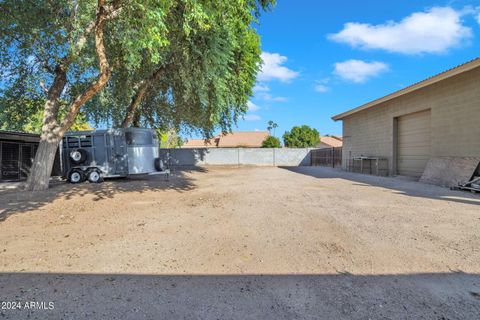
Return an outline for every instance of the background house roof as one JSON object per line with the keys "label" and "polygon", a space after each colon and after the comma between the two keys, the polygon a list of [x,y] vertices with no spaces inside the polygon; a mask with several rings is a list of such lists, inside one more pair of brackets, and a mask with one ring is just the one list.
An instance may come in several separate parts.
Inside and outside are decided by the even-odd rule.
{"label": "background house roof", "polygon": [[238,132],[228,133],[224,135],[219,135],[214,138],[208,140],[202,139],[191,139],[184,143],[183,148],[194,148],[217,147],[257,147],[261,147],[263,142],[270,134],[266,131],[248,131],[244,132]]}
{"label": "background house roof", "polygon": [[219,140],[218,147],[261,147],[263,142],[270,134],[266,131],[254,131],[248,132],[235,132],[224,135],[219,136]]}
{"label": "background house roof", "polygon": [[199,148],[212,147],[216,147],[215,138],[211,139],[206,139],[208,140],[202,139],[191,139],[185,142],[182,146],[182,148]]}
{"label": "background house roof", "polygon": [[343,138],[340,136],[321,136],[320,138],[320,142],[318,146],[319,147],[342,147],[343,143]]}

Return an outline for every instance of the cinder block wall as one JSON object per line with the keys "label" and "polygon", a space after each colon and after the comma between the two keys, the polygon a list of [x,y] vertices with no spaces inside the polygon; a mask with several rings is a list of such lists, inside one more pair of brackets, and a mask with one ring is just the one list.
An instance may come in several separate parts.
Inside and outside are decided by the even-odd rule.
{"label": "cinder block wall", "polygon": [[170,157],[170,164],[174,166],[192,166],[215,165],[245,165],[268,166],[307,166],[311,165],[311,148],[217,148],[207,148],[183,149],[160,149],[160,156],[166,160]]}
{"label": "cinder block wall", "polygon": [[378,105],[370,109],[359,112],[343,119],[343,153],[342,166],[346,170],[348,158],[362,155],[369,156],[383,156],[389,159],[390,174],[394,173],[395,151],[395,137],[394,119],[403,115],[429,109],[431,110],[431,129],[432,157],[443,156],[480,156],[480,67],[469,71]]}

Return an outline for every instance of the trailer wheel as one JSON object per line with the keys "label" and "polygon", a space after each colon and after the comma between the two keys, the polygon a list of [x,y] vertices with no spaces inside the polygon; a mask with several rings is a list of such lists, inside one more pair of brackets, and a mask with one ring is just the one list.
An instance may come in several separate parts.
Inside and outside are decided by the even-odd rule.
{"label": "trailer wheel", "polygon": [[100,170],[96,169],[91,169],[87,174],[87,178],[90,183],[99,183],[103,181]]}
{"label": "trailer wheel", "polygon": [[77,149],[70,152],[70,158],[74,164],[79,164],[85,161],[87,157],[87,154],[85,150],[83,149]]}
{"label": "trailer wheel", "polygon": [[69,173],[68,180],[69,182],[73,184],[77,184],[85,181],[85,176],[82,170],[78,169],[74,169]]}

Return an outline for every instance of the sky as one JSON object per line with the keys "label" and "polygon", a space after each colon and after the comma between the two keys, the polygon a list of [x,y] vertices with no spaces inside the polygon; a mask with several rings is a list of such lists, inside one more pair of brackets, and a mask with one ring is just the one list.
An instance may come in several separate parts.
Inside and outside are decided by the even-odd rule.
{"label": "sky", "polygon": [[323,135],[327,134],[342,135],[341,121],[335,123],[330,117],[366,103],[480,56],[480,1],[375,1],[342,0],[330,1],[306,0],[277,0],[277,6],[270,12],[263,13],[256,27],[261,37],[263,65],[254,90],[254,94],[249,103],[249,111],[233,131],[266,130],[268,120],[278,123],[277,136],[297,125],[305,124],[315,128]]}

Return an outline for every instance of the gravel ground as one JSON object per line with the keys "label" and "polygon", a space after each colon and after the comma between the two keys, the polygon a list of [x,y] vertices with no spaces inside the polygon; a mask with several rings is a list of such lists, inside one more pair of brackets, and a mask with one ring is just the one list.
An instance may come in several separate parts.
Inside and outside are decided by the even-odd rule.
{"label": "gravel ground", "polygon": [[[168,182],[161,176],[139,179],[112,180],[98,185],[86,184],[75,186],[56,182],[49,191],[36,193],[19,192],[8,188],[0,189],[0,319],[64,319],[150,319],[154,318],[221,319],[480,319],[480,197],[471,194],[394,178],[384,178],[347,173],[321,167],[283,168],[266,168],[252,167],[230,168],[210,167],[191,171],[177,171]],[[13,305],[9,301],[20,302],[21,310],[9,310]],[[25,302],[39,302],[26,309]]]}

